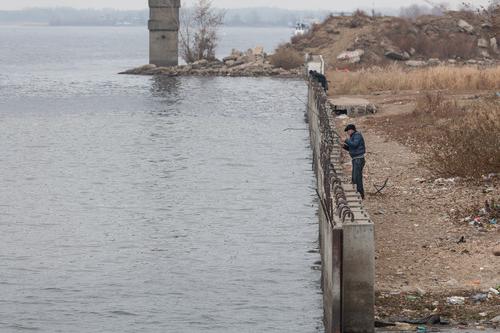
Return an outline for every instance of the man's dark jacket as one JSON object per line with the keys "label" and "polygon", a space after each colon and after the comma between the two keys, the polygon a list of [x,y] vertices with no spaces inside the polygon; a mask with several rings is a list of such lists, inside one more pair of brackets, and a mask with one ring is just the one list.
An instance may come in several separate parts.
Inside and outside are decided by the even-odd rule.
{"label": "man's dark jacket", "polygon": [[352,158],[358,158],[363,156],[366,152],[365,142],[363,136],[358,132],[354,132],[350,138],[345,141],[344,145],[344,149],[348,150],[351,157]]}

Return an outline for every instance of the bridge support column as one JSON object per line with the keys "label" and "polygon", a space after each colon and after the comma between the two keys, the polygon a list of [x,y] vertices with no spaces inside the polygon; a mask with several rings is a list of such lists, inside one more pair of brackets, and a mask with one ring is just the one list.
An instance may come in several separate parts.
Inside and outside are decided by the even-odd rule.
{"label": "bridge support column", "polygon": [[159,66],[177,66],[179,54],[178,48],[179,14],[181,4],[179,0],[149,0],[150,14],[150,19],[148,23],[148,28],[150,32],[150,63]]}

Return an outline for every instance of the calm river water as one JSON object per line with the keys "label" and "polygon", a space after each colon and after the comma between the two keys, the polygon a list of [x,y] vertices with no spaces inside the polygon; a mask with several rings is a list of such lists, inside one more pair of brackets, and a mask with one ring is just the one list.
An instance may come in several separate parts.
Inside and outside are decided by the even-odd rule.
{"label": "calm river water", "polygon": [[[305,83],[293,80],[234,78],[158,78],[115,75],[119,71],[147,62],[147,30],[140,28],[68,28],[0,27],[0,332],[280,332],[322,332],[322,303],[319,284],[320,272],[312,268],[319,259],[314,184],[303,105],[293,95],[306,98]],[[289,29],[225,29],[220,54],[227,54],[232,47],[247,48],[263,43],[268,49],[289,37]]]}

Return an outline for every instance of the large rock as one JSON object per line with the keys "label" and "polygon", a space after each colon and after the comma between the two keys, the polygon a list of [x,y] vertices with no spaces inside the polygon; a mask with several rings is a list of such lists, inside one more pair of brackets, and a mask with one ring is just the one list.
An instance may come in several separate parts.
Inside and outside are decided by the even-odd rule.
{"label": "large rock", "polygon": [[120,73],[118,74],[123,74],[142,75],[151,75],[157,70],[157,66],[153,64],[148,64],[143,66],[132,69]]}
{"label": "large rock", "polygon": [[411,60],[409,60],[405,62],[406,65],[410,67],[422,67],[427,65],[427,62],[423,61]]}
{"label": "large rock", "polygon": [[500,256],[500,245],[496,246],[493,250],[493,254],[496,256]]}
{"label": "large rock", "polygon": [[226,63],[230,61],[234,61],[238,60],[239,57],[235,54],[231,54],[233,55],[228,56],[224,58],[223,57],[223,62]]}
{"label": "large rock", "polygon": [[489,46],[489,44],[487,40],[483,38],[480,38],[478,41],[478,47],[481,48],[488,48]]}
{"label": "large rock", "polygon": [[388,51],[384,54],[385,56],[386,57],[393,60],[404,61],[408,60],[410,59],[410,55],[406,52],[402,52],[393,50],[389,50],[391,51]]}
{"label": "large rock", "polygon": [[488,51],[486,50],[481,50],[480,53],[483,58],[490,58],[490,55]]}
{"label": "large rock", "polygon": [[428,60],[428,64],[432,66],[437,66],[441,64],[441,63],[440,59],[436,58],[431,58]]}
{"label": "large rock", "polygon": [[358,63],[361,61],[361,57],[363,56],[365,52],[361,49],[358,49],[354,51],[346,51],[341,53],[337,58],[337,60],[347,61],[350,63]]}
{"label": "large rock", "polygon": [[494,37],[490,39],[490,46],[492,50],[496,53],[498,53],[498,46],[497,39]]}
{"label": "large rock", "polygon": [[487,29],[488,30],[492,28],[493,26],[490,22],[486,22],[484,23],[480,26],[484,29]]}
{"label": "large rock", "polygon": [[463,31],[469,33],[473,33],[474,31],[474,27],[464,20],[463,21],[462,19],[458,21],[458,27]]}
{"label": "large rock", "polygon": [[264,56],[264,47],[260,46],[257,46],[252,50],[253,54],[253,55],[258,56]]}

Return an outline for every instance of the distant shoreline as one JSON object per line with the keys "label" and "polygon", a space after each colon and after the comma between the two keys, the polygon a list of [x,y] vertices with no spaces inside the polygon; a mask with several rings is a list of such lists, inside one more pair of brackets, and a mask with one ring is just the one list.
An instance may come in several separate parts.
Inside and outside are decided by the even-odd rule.
{"label": "distant shoreline", "polygon": [[[120,28],[141,27],[147,29],[147,25],[132,24],[134,25],[122,25],[118,24],[114,25],[108,24],[110,25],[86,24],[56,24],[33,22],[0,22],[0,27],[63,27],[116,27]],[[223,28],[244,28],[267,29],[280,28],[284,29],[286,28],[293,29],[293,26],[273,25],[224,25]]]}

